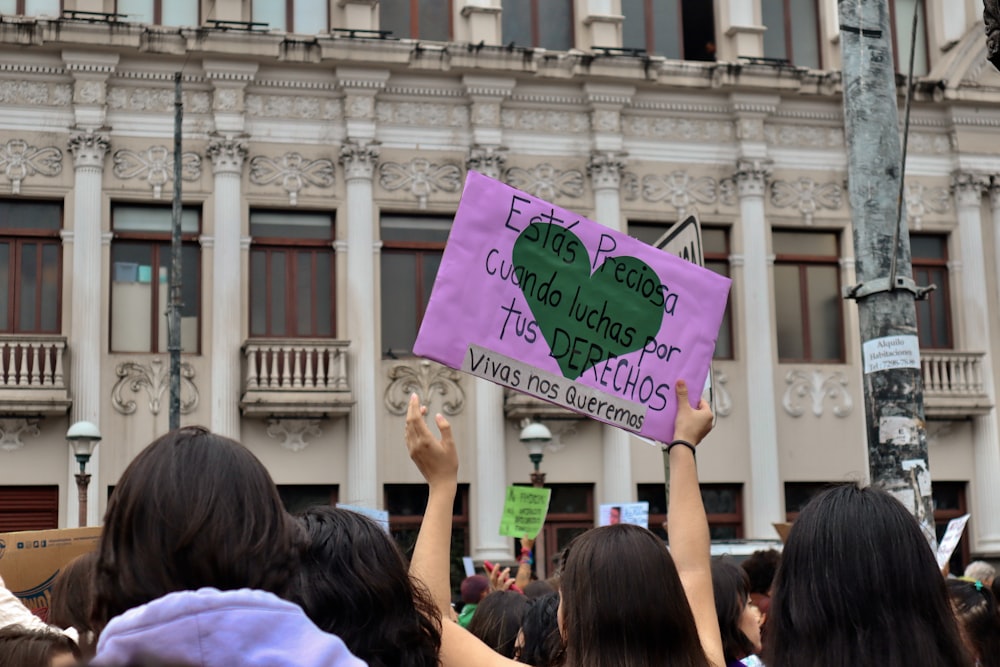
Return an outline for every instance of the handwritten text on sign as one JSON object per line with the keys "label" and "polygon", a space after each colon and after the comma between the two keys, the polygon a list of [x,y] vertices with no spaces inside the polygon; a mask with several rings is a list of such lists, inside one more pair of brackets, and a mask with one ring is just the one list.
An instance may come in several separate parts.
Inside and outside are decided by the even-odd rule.
{"label": "handwritten text on sign", "polygon": [[676,407],[672,386],[680,377],[696,388],[704,384],[729,290],[730,280],[667,254],[620,233],[471,171],[413,352],[653,439],[670,439]]}
{"label": "handwritten text on sign", "polygon": [[534,539],[542,529],[547,513],[551,493],[551,489],[529,487],[509,486],[507,490],[499,534],[516,538],[527,537]]}

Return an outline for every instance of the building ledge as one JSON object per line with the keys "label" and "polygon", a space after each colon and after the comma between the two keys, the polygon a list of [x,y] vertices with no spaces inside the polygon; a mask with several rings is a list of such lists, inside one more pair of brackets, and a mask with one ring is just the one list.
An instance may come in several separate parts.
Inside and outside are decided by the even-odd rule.
{"label": "building ledge", "polygon": [[243,414],[248,417],[268,418],[285,417],[339,417],[348,415],[355,401],[346,376],[346,350],[349,342],[323,339],[251,339],[246,342],[243,349],[244,365],[244,390],[240,404]]}
{"label": "building ledge", "polygon": [[983,362],[985,355],[981,352],[969,352],[926,350],[921,350],[921,367],[924,386],[924,410],[926,418],[949,419],[960,419],[987,414],[993,407],[993,403],[985,392],[983,380]]}

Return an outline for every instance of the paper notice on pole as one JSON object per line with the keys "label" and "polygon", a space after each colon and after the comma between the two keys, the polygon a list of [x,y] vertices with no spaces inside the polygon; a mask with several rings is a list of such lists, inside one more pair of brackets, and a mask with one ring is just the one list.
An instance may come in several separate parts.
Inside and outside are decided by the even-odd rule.
{"label": "paper notice on pole", "polygon": [[968,513],[964,515],[951,520],[948,525],[946,531],[939,544],[936,556],[939,568],[943,569],[950,559],[958,545],[970,516]]}
{"label": "paper notice on pole", "polygon": [[893,369],[904,368],[920,369],[919,338],[914,335],[899,335],[875,339],[865,342],[863,346],[864,366],[865,374]]}

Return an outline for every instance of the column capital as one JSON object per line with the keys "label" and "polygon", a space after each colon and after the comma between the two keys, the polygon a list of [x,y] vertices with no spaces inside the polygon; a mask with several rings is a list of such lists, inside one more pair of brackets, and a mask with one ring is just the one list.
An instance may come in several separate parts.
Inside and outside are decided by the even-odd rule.
{"label": "column capital", "polygon": [[587,165],[587,171],[592,180],[594,190],[604,190],[608,189],[619,190],[621,177],[625,167],[624,153],[612,152],[596,152],[591,155]]}
{"label": "column capital", "polygon": [[992,210],[1000,210],[1000,174],[995,174],[990,177],[989,193]]}
{"label": "column capital", "polygon": [[248,146],[244,137],[230,137],[216,137],[211,140],[206,148],[206,154],[213,161],[213,174],[241,174],[244,162],[248,152]]}
{"label": "column capital", "polygon": [[500,180],[506,161],[505,153],[507,149],[501,146],[483,145],[476,145],[470,148],[469,156],[466,161],[466,165],[467,169],[477,171],[496,180]]}
{"label": "column capital", "polygon": [[345,169],[345,179],[349,181],[358,179],[371,180],[380,154],[377,142],[366,142],[350,141],[341,146],[339,160]]}
{"label": "column capital", "polygon": [[745,159],[741,158],[737,162],[734,178],[737,185],[739,197],[754,196],[763,196],[771,177],[771,161],[763,159]]}
{"label": "column capital", "polygon": [[979,207],[984,193],[990,185],[990,179],[985,175],[973,172],[956,171],[952,175],[951,189],[959,207]]}
{"label": "column capital", "polygon": [[110,138],[108,132],[88,130],[73,132],[68,141],[68,148],[74,157],[74,167],[78,169],[83,168],[91,168],[103,170],[105,156],[110,148]]}

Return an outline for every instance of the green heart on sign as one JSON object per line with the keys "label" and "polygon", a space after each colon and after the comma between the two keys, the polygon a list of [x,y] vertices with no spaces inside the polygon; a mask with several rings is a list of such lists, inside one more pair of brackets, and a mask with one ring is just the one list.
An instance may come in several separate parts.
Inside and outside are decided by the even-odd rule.
{"label": "green heart on sign", "polygon": [[642,260],[629,256],[609,257],[591,274],[589,251],[572,231],[553,223],[533,223],[521,232],[513,246],[512,259],[519,286],[544,337],[564,376],[575,380],[588,369],[612,357],[619,357],[642,348],[649,338],[655,338],[660,329],[664,313],[662,288],[656,273]]}

